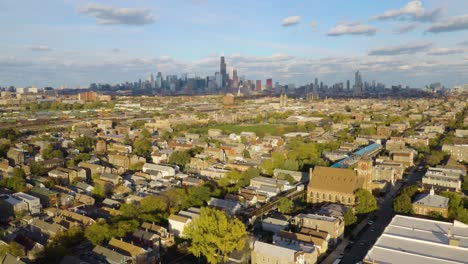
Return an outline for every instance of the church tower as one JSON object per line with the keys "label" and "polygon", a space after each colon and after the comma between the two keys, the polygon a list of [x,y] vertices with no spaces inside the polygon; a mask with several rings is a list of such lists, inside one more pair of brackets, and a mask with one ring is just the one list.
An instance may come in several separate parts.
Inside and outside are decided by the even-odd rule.
{"label": "church tower", "polygon": [[364,156],[363,158],[358,161],[357,166],[357,173],[358,177],[363,178],[363,184],[362,188],[367,190],[372,193],[372,178],[373,164],[373,160],[369,157]]}

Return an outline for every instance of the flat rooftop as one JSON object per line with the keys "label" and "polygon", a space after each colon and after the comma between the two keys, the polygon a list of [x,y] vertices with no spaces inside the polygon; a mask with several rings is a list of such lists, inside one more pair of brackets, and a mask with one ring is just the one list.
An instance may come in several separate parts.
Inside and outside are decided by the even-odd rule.
{"label": "flat rooftop", "polygon": [[[396,215],[376,242],[374,246],[370,249],[365,258],[366,261],[380,263],[409,263],[416,264],[439,263],[467,263],[468,259],[468,225],[458,222],[451,223],[398,215]],[[449,243],[449,233],[451,233],[451,239],[458,240],[459,246],[451,246]]]}

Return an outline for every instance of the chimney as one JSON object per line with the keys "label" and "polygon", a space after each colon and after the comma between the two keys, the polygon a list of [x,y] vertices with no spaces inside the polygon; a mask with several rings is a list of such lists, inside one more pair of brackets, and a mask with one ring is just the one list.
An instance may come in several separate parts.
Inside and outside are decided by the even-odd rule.
{"label": "chimney", "polygon": [[[432,196],[435,195],[435,191],[433,185],[430,191],[430,195]],[[449,228],[449,230],[450,230],[450,229]]]}
{"label": "chimney", "polygon": [[449,227],[447,232],[447,236],[449,241],[449,245],[455,247],[459,247],[459,241],[460,243],[459,239],[456,239],[453,235],[450,227]]}

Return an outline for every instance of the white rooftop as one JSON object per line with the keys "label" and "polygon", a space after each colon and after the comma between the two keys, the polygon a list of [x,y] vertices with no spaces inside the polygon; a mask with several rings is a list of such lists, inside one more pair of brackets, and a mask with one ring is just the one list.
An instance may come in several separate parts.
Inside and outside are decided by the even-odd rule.
{"label": "white rooftop", "polygon": [[[396,215],[376,242],[374,246],[370,249],[365,258],[366,261],[380,263],[410,263],[414,264],[443,263],[468,263],[468,225],[459,222],[451,223],[411,217]],[[459,240],[459,246],[450,246],[448,237],[449,229],[453,239]]]}
{"label": "white rooftop", "polygon": [[287,248],[271,244],[265,243],[260,241],[256,241],[254,244],[254,251],[259,253],[262,254],[268,255],[285,260],[286,261],[294,261],[294,256],[296,252],[296,250],[294,250]]}

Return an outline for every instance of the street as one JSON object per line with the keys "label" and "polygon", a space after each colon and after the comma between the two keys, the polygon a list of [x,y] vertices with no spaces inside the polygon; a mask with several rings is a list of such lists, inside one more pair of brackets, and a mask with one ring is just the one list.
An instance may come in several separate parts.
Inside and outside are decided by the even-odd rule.
{"label": "street", "polygon": [[[380,207],[376,214],[377,218],[370,224],[363,228],[361,232],[355,236],[353,242],[349,242],[348,250],[345,249],[341,264],[342,263],[347,264],[354,264],[363,260],[368,251],[373,245],[377,239],[383,232],[386,227],[390,222],[394,215],[392,206],[394,197],[398,192],[401,187],[402,183],[397,183],[393,190],[388,193],[382,203],[380,203]],[[407,178],[407,182],[403,185],[409,185],[414,184],[422,178],[424,172],[415,171],[409,174]]]}

